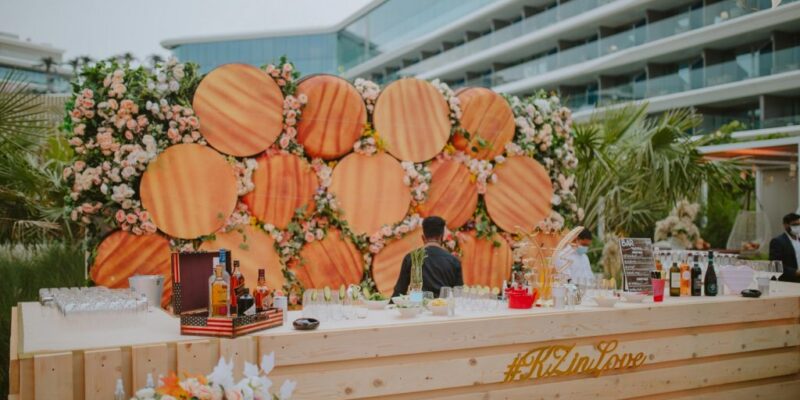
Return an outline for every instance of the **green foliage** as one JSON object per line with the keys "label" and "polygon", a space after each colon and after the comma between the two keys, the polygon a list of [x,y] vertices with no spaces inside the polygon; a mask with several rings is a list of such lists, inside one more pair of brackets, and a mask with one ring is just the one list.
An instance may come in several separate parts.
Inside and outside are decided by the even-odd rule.
{"label": "green foliage", "polygon": [[672,110],[651,118],[647,118],[647,104],[612,109],[593,116],[591,121],[574,125],[576,154],[578,158],[578,204],[586,210],[585,225],[593,230],[603,220],[607,232],[627,235],[633,232],[651,232],[655,220],[666,213],[677,200],[684,198],[695,199],[703,181],[707,181],[713,191],[741,186],[741,181],[734,165],[726,162],[707,163],[698,151],[698,147],[706,145],[710,138],[690,140],[690,133],[701,121],[699,116],[689,109]]}
{"label": "green foliage", "polygon": [[0,243],[12,243],[31,244],[62,236],[71,237],[72,229],[64,211],[64,198],[67,192],[61,182],[61,172],[65,161],[71,159],[71,151],[64,140],[46,120],[41,96],[30,91],[28,85],[11,72],[0,79]]}
{"label": "green foliage", "polygon": [[85,286],[84,253],[80,246],[57,243],[49,243],[35,246],[23,247],[13,247],[6,246],[0,247],[0,314],[0,359],[4,360],[0,365],[0,396],[5,396],[8,391],[8,357],[11,308],[19,302],[26,301],[37,301],[39,288]]}

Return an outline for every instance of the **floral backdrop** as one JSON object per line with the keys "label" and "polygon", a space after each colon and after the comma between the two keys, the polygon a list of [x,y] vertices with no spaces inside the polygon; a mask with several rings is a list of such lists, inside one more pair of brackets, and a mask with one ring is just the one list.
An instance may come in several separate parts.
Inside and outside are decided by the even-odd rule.
{"label": "floral backdrop", "polygon": [[[73,83],[73,97],[68,103],[63,128],[74,151],[74,163],[64,170],[63,178],[70,186],[71,218],[84,226],[88,246],[93,250],[106,234],[119,228],[135,235],[161,234],[142,205],[138,191],[141,178],[149,163],[168,147],[180,143],[207,144],[198,129],[202,123],[193,113],[191,102],[201,78],[196,65],[179,63],[171,59],[152,68],[134,67],[111,60],[85,67]],[[576,204],[574,171],[577,164],[571,130],[571,110],[561,105],[559,98],[542,91],[525,98],[506,96],[515,118],[516,129],[513,140],[505,148],[504,154],[489,160],[479,160],[449,144],[437,158],[425,163],[401,162],[412,203],[405,219],[370,235],[355,235],[342,216],[335,196],[328,191],[336,162],[307,156],[297,138],[297,124],[303,117],[303,109],[308,99],[296,93],[299,73],[286,58],[260,68],[278,84],[284,95],[282,132],[274,144],[265,150],[266,154],[290,153],[302,157],[311,165],[319,181],[312,210],[298,209],[287,229],[279,229],[252,216],[241,200],[221,231],[228,231],[244,224],[258,227],[273,237],[287,283],[285,289],[302,289],[289,267],[300,261],[300,251],[304,245],[325,238],[330,227],[340,229],[359,249],[366,263],[362,285],[373,286],[370,273],[371,260],[388,244],[415,230],[422,222],[417,208],[426,201],[431,179],[430,163],[438,159],[455,160],[468,168],[480,195],[475,215],[460,230],[475,229],[479,237],[492,238],[498,232],[513,246],[521,239],[497,227],[488,215],[482,194],[498,179],[494,171],[503,166],[507,156],[523,155],[535,159],[545,167],[553,184],[552,213],[537,228],[546,232],[556,232],[579,223],[584,213]],[[368,155],[384,151],[384,144],[371,123],[373,110],[381,88],[377,83],[357,78],[353,84],[365,103],[369,115],[362,136],[353,143],[353,151]],[[257,165],[255,159],[227,156],[238,178],[238,195],[243,196],[254,189],[252,178]],[[470,136],[460,125],[461,109],[458,97],[444,82],[430,82],[442,93],[450,109],[451,138]],[[173,250],[190,251],[215,235],[190,240],[170,239]],[[445,246],[455,253],[460,252],[457,233],[447,232]]]}

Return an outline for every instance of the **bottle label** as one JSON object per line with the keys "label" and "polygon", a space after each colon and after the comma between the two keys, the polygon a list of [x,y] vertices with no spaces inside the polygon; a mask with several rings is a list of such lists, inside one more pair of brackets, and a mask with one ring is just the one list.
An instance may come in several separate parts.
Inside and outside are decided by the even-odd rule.
{"label": "bottle label", "polygon": [[670,283],[670,287],[677,288],[681,287],[680,286],[680,274],[678,273],[672,273],[671,276]]}
{"label": "bottle label", "polygon": [[682,279],[687,280],[691,279],[690,278],[690,272],[688,271],[684,271],[682,274]]}
{"label": "bottle label", "polygon": [[256,311],[256,308],[254,304],[253,306],[252,306],[243,312],[243,315],[255,315]]}

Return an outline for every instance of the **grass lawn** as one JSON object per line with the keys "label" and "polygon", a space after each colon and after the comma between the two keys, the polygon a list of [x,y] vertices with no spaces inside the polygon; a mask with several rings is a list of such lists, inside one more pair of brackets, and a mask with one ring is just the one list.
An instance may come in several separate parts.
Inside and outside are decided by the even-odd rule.
{"label": "grass lawn", "polygon": [[19,248],[0,247],[0,398],[6,399],[8,391],[8,369],[11,308],[19,302],[38,300],[38,289],[48,287],[64,287],[81,286],[85,284],[84,263],[84,252],[80,246],[60,244],[55,243],[28,248]]}

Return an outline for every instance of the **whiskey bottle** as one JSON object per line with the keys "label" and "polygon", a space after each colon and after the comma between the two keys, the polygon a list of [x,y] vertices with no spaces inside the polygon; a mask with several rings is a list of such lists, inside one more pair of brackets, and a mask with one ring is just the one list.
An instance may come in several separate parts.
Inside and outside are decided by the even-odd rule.
{"label": "whiskey bottle", "polygon": [[670,289],[670,297],[677,297],[681,295],[681,283],[680,285],[681,277],[680,270],[678,266],[677,262],[673,262],[672,266],[669,271]]}
{"label": "whiskey bottle", "polygon": [[233,264],[233,270],[231,276],[230,289],[231,315],[237,315],[238,304],[237,299],[242,287],[244,287],[244,278],[240,271],[239,266],[239,261],[234,259]]}
{"label": "whiskey bottle", "polygon": [[256,288],[254,289],[253,296],[256,306],[256,311],[259,312],[266,310],[272,306],[272,302],[271,295],[266,283],[265,274],[265,269],[261,268],[263,269],[258,269],[258,279]]}
{"label": "whiskey bottle", "polygon": [[214,279],[209,287],[209,317],[230,317],[230,308],[229,285],[224,279],[223,274],[223,264],[219,264],[215,267],[214,274]]}

